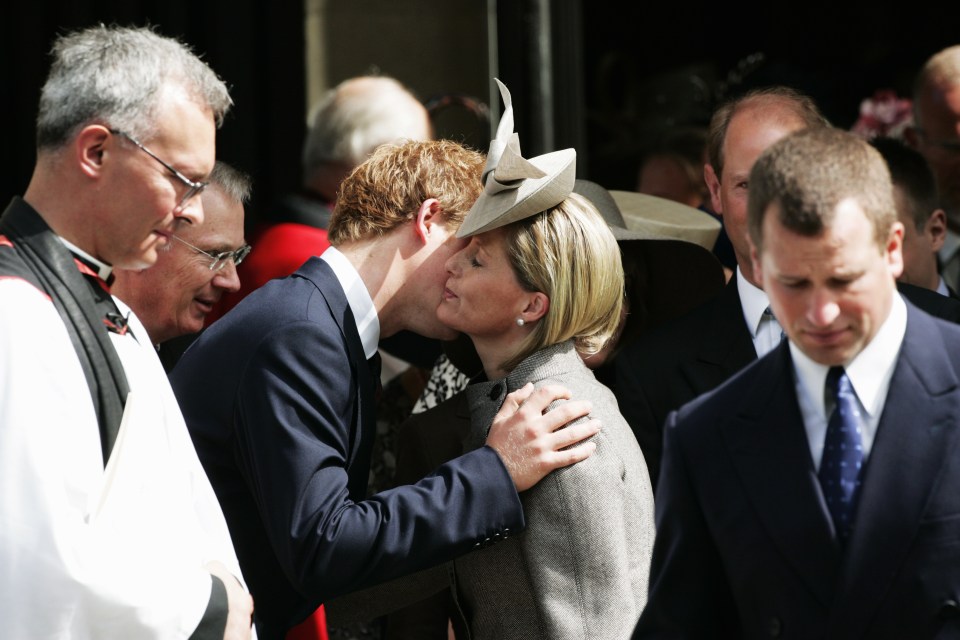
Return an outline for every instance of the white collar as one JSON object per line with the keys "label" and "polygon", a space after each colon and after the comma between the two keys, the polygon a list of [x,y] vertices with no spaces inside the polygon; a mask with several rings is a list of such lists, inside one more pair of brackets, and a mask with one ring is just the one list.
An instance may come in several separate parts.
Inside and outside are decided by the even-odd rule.
{"label": "white collar", "polygon": [[938,280],[938,284],[936,292],[944,296],[950,297],[950,292],[948,287],[945,281],[941,275]]}
{"label": "white collar", "polygon": [[[874,337],[854,359],[845,365],[846,372],[858,398],[869,416],[874,418],[882,410],[889,384],[905,333],[907,320],[906,305],[899,294],[893,296],[890,313]],[[829,367],[811,360],[791,341],[789,345],[796,374],[821,415],[825,415],[824,385]]]}
{"label": "white collar", "polygon": [[60,236],[56,236],[71,252],[79,255],[89,262],[97,268],[97,275],[105,282],[107,283],[112,273],[112,266],[102,261],[95,258],[75,245]]}
{"label": "white collar", "polygon": [[334,247],[330,245],[320,257],[331,267],[344,292],[357,324],[357,330],[359,334],[366,358],[371,358],[377,352],[380,334],[380,326],[376,308],[366,286],[357,270],[345,256]]}
{"label": "white collar", "polygon": [[743,275],[739,265],[736,270],[737,285],[744,317],[748,329],[752,337],[756,338],[759,325],[764,312],[769,306],[769,298],[765,292],[748,281]]}
{"label": "white collar", "polygon": [[947,262],[960,248],[960,235],[947,228],[943,245],[942,246],[938,253],[943,263]]}

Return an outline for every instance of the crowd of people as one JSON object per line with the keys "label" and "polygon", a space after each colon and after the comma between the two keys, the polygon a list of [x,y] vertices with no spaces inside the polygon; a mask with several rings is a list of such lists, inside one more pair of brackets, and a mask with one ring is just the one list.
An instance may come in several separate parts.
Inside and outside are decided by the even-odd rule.
{"label": "crowd of people", "polygon": [[[732,97],[717,108],[707,129],[661,139],[637,175],[640,193],[611,191],[576,176],[576,149],[525,157],[514,125],[511,93],[497,80],[505,108],[486,154],[433,136],[427,109],[396,79],[365,76],[339,84],[314,108],[304,151],[304,185],[246,242],[243,211],[254,185],[242,171],[216,159],[215,136],[233,102],[222,79],[189,48],[150,29],[102,25],[58,36],[37,116],[37,159],[30,183],[0,216],[0,606],[4,638],[512,639],[741,638],[939,638],[960,635],[960,298],[960,45],[935,53],[917,73],[911,122],[897,139],[832,127],[811,98],[787,86],[770,86]],[[384,370],[389,365],[423,370],[411,378]]]}

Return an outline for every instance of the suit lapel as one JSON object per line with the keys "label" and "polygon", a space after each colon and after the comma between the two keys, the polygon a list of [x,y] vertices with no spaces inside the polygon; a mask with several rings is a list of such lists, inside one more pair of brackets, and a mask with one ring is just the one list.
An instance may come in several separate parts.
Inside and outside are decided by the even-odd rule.
{"label": "suit lapel", "polygon": [[376,384],[366,359],[353,314],[340,283],[330,266],[322,259],[315,257],[307,261],[294,275],[310,280],[324,299],[332,317],[339,329],[347,348],[352,379],[356,381],[357,400],[354,413],[354,428],[350,430],[347,464],[349,469],[358,464],[361,471],[357,474],[351,473],[351,494],[357,489],[356,484],[362,480],[361,495],[365,492],[376,422]]}
{"label": "suit lapel", "polygon": [[[866,467],[855,523],[844,562],[839,602],[834,623],[851,632],[868,621],[910,549],[929,497],[936,489],[937,480],[957,437],[956,416],[960,415],[956,375],[939,338],[940,332],[934,321],[908,304],[908,323],[903,345],[894,371],[873,447]],[[853,637],[846,630],[842,637]]]}
{"label": "suit lapel", "polygon": [[693,360],[680,366],[696,396],[718,386],[747,365],[756,360],[756,351],[751,337],[745,323],[739,294],[736,284],[736,278],[732,278],[716,302],[698,352]]}
{"label": "suit lapel", "polygon": [[826,608],[832,603],[840,565],[840,548],[834,539],[813,466],[793,382],[794,378],[788,346],[786,341],[760,362],[753,378],[757,383],[748,403],[744,403],[731,420],[722,423],[722,433],[746,492],[758,517],[782,555]]}

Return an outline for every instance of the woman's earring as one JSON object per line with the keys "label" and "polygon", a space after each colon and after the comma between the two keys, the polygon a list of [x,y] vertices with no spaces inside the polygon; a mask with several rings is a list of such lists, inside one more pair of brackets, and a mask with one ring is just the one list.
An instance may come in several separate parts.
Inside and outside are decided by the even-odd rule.
{"label": "woman's earring", "polygon": [[523,318],[517,318],[516,321],[517,326],[521,326],[521,327],[525,325],[525,322]]}

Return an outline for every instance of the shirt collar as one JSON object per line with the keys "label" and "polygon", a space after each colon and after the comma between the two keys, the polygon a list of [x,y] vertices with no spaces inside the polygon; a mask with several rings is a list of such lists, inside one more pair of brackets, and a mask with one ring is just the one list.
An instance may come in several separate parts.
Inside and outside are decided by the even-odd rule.
{"label": "shirt collar", "polygon": [[69,251],[86,264],[105,282],[111,282],[112,266],[97,259],[60,236],[56,236]]}
{"label": "shirt collar", "polygon": [[943,245],[942,246],[938,253],[942,262],[947,262],[960,248],[960,235],[947,228]]}
{"label": "shirt collar", "polygon": [[371,358],[377,352],[380,334],[380,326],[377,312],[372,299],[359,273],[349,260],[341,252],[332,246],[327,248],[320,257],[330,266],[344,291],[348,304],[355,319],[366,359]]}
{"label": "shirt collar", "polygon": [[948,287],[943,277],[939,277],[936,292],[944,296],[950,296],[950,292]]}
{"label": "shirt collar", "polygon": [[759,325],[764,312],[769,305],[769,298],[765,292],[748,281],[743,275],[739,266],[736,269],[737,286],[745,321],[752,337],[756,338]]}
{"label": "shirt collar", "polygon": [[[890,313],[872,340],[845,368],[847,374],[858,398],[869,416],[874,417],[882,410],[889,384],[906,329],[907,315],[906,306],[900,295],[894,295]],[[825,415],[824,385],[829,367],[811,360],[791,341],[789,345],[796,373],[820,414]]]}

